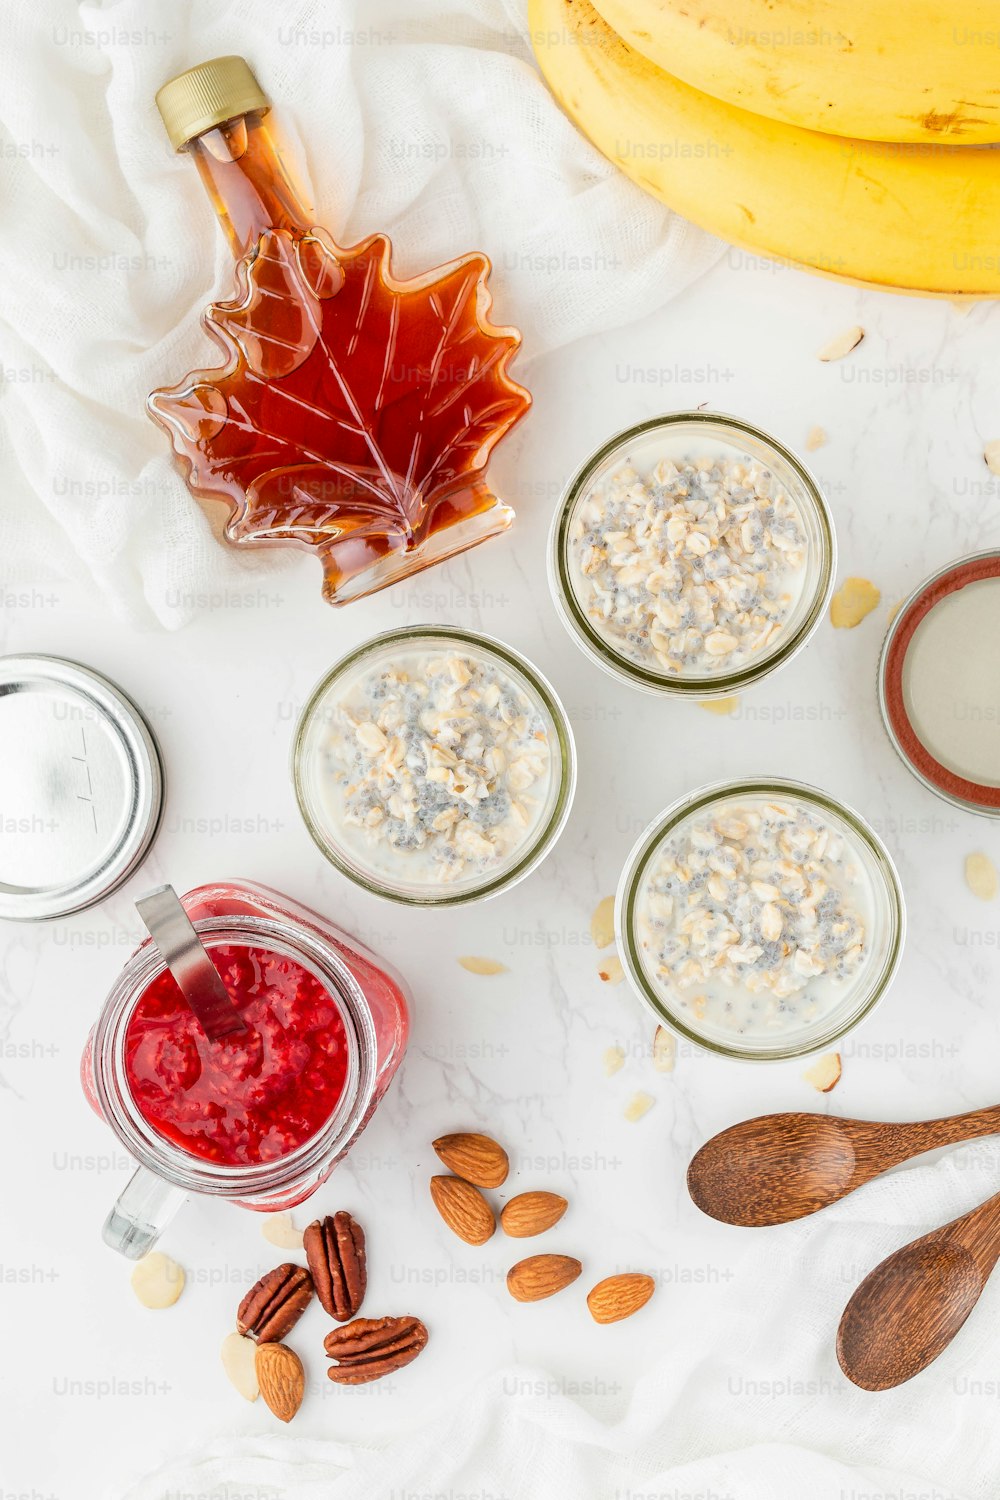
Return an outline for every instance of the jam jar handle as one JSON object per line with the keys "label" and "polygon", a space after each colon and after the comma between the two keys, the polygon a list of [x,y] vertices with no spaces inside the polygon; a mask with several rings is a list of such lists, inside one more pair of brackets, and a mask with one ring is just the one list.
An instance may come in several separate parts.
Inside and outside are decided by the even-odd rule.
{"label": "jam jar handle", "polygon": [[129,1259],[138,1260],[151,1250],[165,1227],[186,1199],[186,1192],[140,1166],[134,1173],[105,1221],[102,1232],[105,1243]]}

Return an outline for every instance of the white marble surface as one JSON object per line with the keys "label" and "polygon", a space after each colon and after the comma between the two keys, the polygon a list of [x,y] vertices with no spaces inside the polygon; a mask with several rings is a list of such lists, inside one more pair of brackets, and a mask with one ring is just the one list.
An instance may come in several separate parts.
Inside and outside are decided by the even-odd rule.
{"label": "white marble surface", "polygon": [[[697,1338],[697,1310],[738,1280],[747,1238],[699,1217],[684,1194],[685,1163],[707,1134],[745,1115],[789,1106],[903,1120],[996,1101],[1000,906],[978,903],[963,885],[963,856],[980,847],[1000,858],[1000,826],[950,809],[911,779],[885,741],[874,700],[874,667],[888,607],[949,557],[1000,541],[1000,496],[981,459],[983,441],[1000,436],[999,308],[950,306],[869,294],[731,255],[684,296],[651,319],[522,368],[537,406],[497,457],[493,477],[520,513],[511,536],[339,614],[322,606],[313,563],[247,576],[245,600],[208,601],[195,624],[175,635],[131,633],[93,600],[42,584],[29,606],[4,610],[0,649],[73,655],[117,679],[151,715],[167,761],[168,797],[164,826],[145,869],[102,907],[64,922],[0,928],[0,1120],[7,1174],[1,1239],[5,1346],[20,1353],[4,1365],[3,1496],[117,1496],[131,1479],[213,1434],[270,1431],[266,1408],[244,1406],[222,1377],[217,1349],[246,1286],[276,1258],[252,1215],[204,1201],[189,1203],[162,1242],[188,1269],[188,1289],[174,1310],[150,1314],[133,1300],[126,1265],[100,1244],[100,1222],[130,1168],[78,1090],[77,1063],[91,1020],[137,935],[132,898],[164,879],[181,889],[228,874],[257,878],[317,906],[406,970],[417,996],[412,1048],[364,1143],[316,1199],[316,1209],[352,1208],[369,1230],[372,1276],[367,1312],[416,1311],[433,1329],[433,1343],[414,1371],[359,1392],[340,1393],[323,1378],[322,1315],[314,1309],[294,1340],[308,1359],[312,1387],[294,1433],[354,1438],[398,1431],[459,1397],[475,1376],[518,1358],[550,1372],[553,1386],[612,1416],[667,1341]],[[648,1062],[652,1023],[626,988],[601,985],[587,923],[639,829],[670,800],[698,782],[749,770],[816,781],[859,807],[883,834],[901,870],[911,920],[907,952],[894,988],[871,1022],[845,1044],[843,1082],[823,1100],[802,1080],[801,1065],[735,1065],[682,1047],[675,1074],[659,1077]],[[544,538],[567,474],[605,434],[658,411],[703,403],[751,419],[800,450],[811,426],[823,425],[831,441],[809,460],[828,491],[840,540],[841,574],[863,573],[883,590],[883,607],[852,633],[824,627],[806,652],[724,719],[687,704],[649,699],[611,681],[584,659],[559,625],[545,587]],[[581,763],[577,805],[558,849],[529,881],[494,901],[454,913],[412,913],[363,895],[323,863],[298,818],[287,769],[292,722],[310,687],[340,652],[382,628],[426,619],[484,627],[529,654],[558,686],[574,723]],[[502,1282],[517,1249],[499,1239],[476,1251],[451,1238],[427,1200],[434,1135],[470,1125],[504,1140],[516,1164],[510,1187],[565,1191],[573,1206],[551,1243],[586,1260],[585,1284],[623,1266],[652,1270],[661,1282],[656,1300],[635,1322],[600,1331],[584,1313],[582,1286],[540,1307],[513,1306]],[[863,346],[843,364],[819,364],[816,349],[856,320],[868,330]],[[456,958],[469,952],[502,958],[510,973],[488,980],[464,973]],[[654,1092],[657,1104],[638,1125],[622,1114],[637,1088]],[[605,1080],[601,1054],[615,1041],[629,1054],[623,1072]],[[102,1456],[81,1480],[80,1453]]]}

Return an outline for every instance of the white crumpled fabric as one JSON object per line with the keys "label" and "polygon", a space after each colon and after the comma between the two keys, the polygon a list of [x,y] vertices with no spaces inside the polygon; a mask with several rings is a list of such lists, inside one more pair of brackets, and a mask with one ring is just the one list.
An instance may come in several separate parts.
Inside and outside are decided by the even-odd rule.
{"label": "white crumpled fabric", "polygon": [[978,1204],[997,1191],[995,1142],[970,1145],[893,1173],[810,1219],[772,1229],[719,1231],[745,1239],[745,1257],[732,1281],[691,1319],[675,1286],[657,1294],[671,1299],[674,1334],[658,1365],[640,1376],[618,1421],[602,1422],[568,1396],[550,1393],[544,1371],[498,1371],[474,1390],[459,1408],[388,1443],[365,1447],[281,1437],[228,1442],[168,1466],[129,1490],[126,1500],[176,1500],[177,1495],[280,1495],[281,1500],[381,1500],[385,1496],[483,1500],[995,1500],[1000,1490],[1000,1427],[996,1327],[1000,1306],[1000,1275],[986,1290],[955,1342],[929,1371],[897,1389],[875,1394],[856,1389],[841,1375],[833,1348],[839,1317],[859,1278],[887,1254]]}
{"label": "white crumpled fabric", "polygon": [[281,552],[235,553],[219,544],[173,468],[166,439],[143,412],[147,393],[218,357],[197,322],[211,296],[231,294],[232,261],[193,166],[170,151],[153,99],[158,85],[195,61],[236,50],[249,57],[287,126],[298,127],[318,220],[344,243],[381,229],[394,237],[397,269],[409,274],[478,248],[493,258],[497,319],[520,325],[526,339],[519,374],[533,355],[649,312],[687,284],[718,255],[719,244],[642,194],[591,148],[553,102],[530,58],[524,0],[230,0],[123,0],[116,4],[18,0],[0,16],[0,169],[5,179],[0,234],[3,497],[0,506],[0,582],[17,587],[63,576],[88,584],[124,618],[175,627],[198,609],[197,596],[281,567]]}

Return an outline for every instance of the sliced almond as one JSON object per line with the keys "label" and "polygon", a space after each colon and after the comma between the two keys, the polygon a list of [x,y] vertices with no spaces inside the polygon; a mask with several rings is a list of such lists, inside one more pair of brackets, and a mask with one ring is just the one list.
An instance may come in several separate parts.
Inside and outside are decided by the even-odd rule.
{"label": "sliced almond", "polygon": [[292,1420],[301,1406],[305,1390],[305,1373],[300,1360],[292,1349],[278,1341],[257,1345],[255,1352],[255,1369],[261,1395],[272,1413],[286,1424]]}
{"label": "sliced almond", "polygon": [[146,1308],[158,1310],[172,1306],[180,1297],[185,1285],[185,1273],[180,1265],[162,1252],[155,1251],[148,1254],[138,1261],[131,1274],[131,1285],[139,1302]]}
{"label": "sliced almond", "polygon": [[878,606],[881,598],[880,592],[869,580],[859,577],[847,577],[839,591],[832,597],[830,608],[830,619],[834,627],[849,629],[855,627]]}
{"label": "sliced almond", "polygon": [[597,949],[604,949],[615,941],[614,913],[615,905],[615,898],[612,894],[602,899],[594,910],[591,918],[590,929],[592,939]]}
{"label": "sliced almond", "polygon": [[822,362],[831,362],[841,359],[854,350],[861,343],[865,336],[865,330],[859,325],[854,325],[830,340],[819,350],[817,357]]}
{"label": "sliced almond", "polygon": [[669,1073],[674,1070],[676,1059],[676,1036],[664,1026],[659,1025],[654,1035],[652,1050],[653,1067],[660,1073]]}
{"label": "sliced almond", "polygon": [[506,966],[498,961],[483,957],[471,956],[463,956],[458,959],[459,964],[468,972],[477,975],[486,976],[497,975],[508,971]]}
{"label": "sliced almond", "polygon": [[625,1273],[606,1278],[596,1285],[587,1296],[587,1304],[593,1318],[598,1324],[609,1324],[630,1317],[649,1301],[655,1290],[655,1281],[651,1276],[641,1273]]}
{"label": "sliced almond", "polygon": [[706,711],[719,716],[725,716],[732,715],[738,707],[740,700],[738,695],[732,695],[699,701],[699,707]]}
{"label": "sliced almond", "polygon": [[568,1206],[567,1200],[558,1194],[545,1191],[529,1191],[516,1196],[505,1205],[501,1213],[501,1225],[505,1234],[511,1237],[531,1237],[545,1232],[561,1220]]}
{"label": "sliced almond", "polygon": [[615,1045],[605,1050],[603,1061],[605,1075],[611,1077],[621,1070],[626,1060],[625,1051],[619,1046]]}
{"label": "sliced almond", "polygon": [[990,901],[995,899],[1000,888],[997,869],[993,862],[985,853],[976,852],[967,856],[965,863],[965,877],[967,885],[971,892],[981,900]]}
{"label": "sliced almond", "polygon": [[638,1091],[630,1100],[624,1112],[625,1119],[630,1122],[636,1122],[644,1116],[655,1104],[655,1097],[646,1092]]}
{"label": "sliced almond", "polygon": [[507,1275],[507,1287],[511,1296],[522,1302],[532,1302],[552,1296],[569,1285],[579,1277],[582,1271],[581,1262],[574,1258],[562,1255],[537,1255],[523,1260],[512,1266]]}
{"label": "sliced almond", "polygon": [[455,1175],[480,1188],[495,1188],[502,1185],[509,1173],[509,1159],[505,1150],[492,1138],[479,1133],[461,1132],[439,1138],[433,1142],[433,1148],[439,1158]]}
{"label": "sliced almond", "polygon": [[300,1249],[303,1244],[303,1232],[295,1226],[290,1213],[280,1213],[266,1217],[261,1226],[262,1235],[270,1244],[283,1249]]}
{"label": "sliced almond", "polygon": [[842,1069],[841,1057],[838,1052],[822,1054],[815,1064],[803,1073],[803,1079],[809,1083],[818,1091],[825,1093],[830,1092],[840,1080]]}
{"label": "sliced almond", "polygon": [[224,1340],[221,1349],[221,1360],[227,1377],[241,1396],[250,1403],[257,1400],[259,1392],[255,1361],[256,1349],[255,1343],[237,1332],[230,1332]]}
{"label": "sliced almond", "polygon": [[824,428],[820,426],[815,426],[810,429],[805,442],[805,447],[807,451],[812,452],[816,451],[825,445],[828,440],[828,436]]}
{"label": "sliced almond", "polygon": [[983,456],[987,467],[993,474],[1000,475],[1000,440],[992,440],[985,445]]}
{"label": "sliced almond", "polygon": [[598,977],[603,981],[613,985],[620,983],[624,977],[624,970],[620,957],[617,953],[602,961],[598,969]]}
{"label": "sliced almond", "polygon": [[492,1209],[477,1187],[455,1176],[434,1176],[430,1183],[431,1195],[440,1215],[452,1232],[468,1244],[478,1246],[486,1243],[496,1231],[496,1221]]}

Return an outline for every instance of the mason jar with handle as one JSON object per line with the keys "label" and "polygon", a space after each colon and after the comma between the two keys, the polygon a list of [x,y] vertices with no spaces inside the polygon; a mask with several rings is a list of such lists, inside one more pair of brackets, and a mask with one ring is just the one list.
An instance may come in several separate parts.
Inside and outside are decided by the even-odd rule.
{"label": "mason jar with handle", "polygon": [[290,1209],[317,1190],[356,1141],[392,1080],[406,1047],[411,997],[407,984],[389,965],[318,914],[255,883],[230,882],[196,888],[181,901],[247,1023],[247,1031],[211,1042],[200,1028],[151,940],[144,942],[122,969],[88,1041],[82,1068],[83,1090],[138,1166],[105,1222],[104,1240],[133,1260],[147,1253],[189,1193],[203,1193],[267,1213]]}

